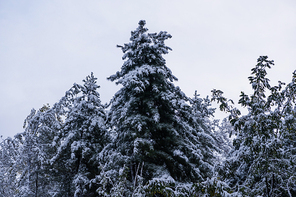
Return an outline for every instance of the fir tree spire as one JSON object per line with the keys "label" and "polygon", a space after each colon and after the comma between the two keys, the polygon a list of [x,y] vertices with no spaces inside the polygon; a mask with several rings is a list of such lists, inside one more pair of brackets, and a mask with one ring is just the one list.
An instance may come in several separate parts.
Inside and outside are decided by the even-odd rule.
{"label": "fir tree spire", "polygon": [[[121,177],[119,172],[126,171],[127,178],[125,181],[126,188],[131,188],[137,184],[138,176],[141,175],[144,184],[153,184],[159,181],[168,184],[172,181],[191,182],[204,179],[209,174],[211,174],[211,164],[202,159],[204,152],[199,149],[198,145],[193,144],[201,137],[192,133],[195,127],[189,120],[191,117],[191,108],[187,103],[189,100],[179,87],[176,87],[172,82],[177,79],[166,65],[163,55],[168,53],[171,48],[165,45],[165,40],[171,38],[171,35],[164,31],[157,33],[147,33],[148,29],[144,27],[146,21],[140,21],[137,29],[131,33],[130,42],[121,47],[124,54],[123,57],[124,62],[120,70],[116,74],[109,77],[108,79],[122,85],[122,87],[114,96],[111,102],[111,107],[108,116],[110,125],[116,134],[105,166],[104,174],[109,174],[114,183],[120,181],[115,177]],[[203,137],[211,141],[211,136],[203,132]],[[206,157],[212,158],[208,152]],[[198,162],[200,162],[201,168],[199,169]],[[117,169],[116,174],[114,169]]]}

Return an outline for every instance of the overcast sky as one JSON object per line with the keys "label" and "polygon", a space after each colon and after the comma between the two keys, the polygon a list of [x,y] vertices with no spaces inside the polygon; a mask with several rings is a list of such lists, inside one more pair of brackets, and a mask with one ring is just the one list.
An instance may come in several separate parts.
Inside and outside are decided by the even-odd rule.
{"label": "overcast sky", "polygon": [[137,28],[139,20],[145,19],[150,32],[168,31],[173,37],[166,43],[174,50],[165,56],[168,66],[179,80],[176,84],[189,96],[193,95],[196,89],[204,98],[214,88],[223,90],[226,97],[237,100],[241,90],[251,94],[249,82],[247,78],[260,55],[267,55],[275,61],[275,65],[270,71],[268,76],[274,86],[279,79],[285,82],[291,81],[292,72],[296,69],[296,0],[250,0],[246,1],[230,0],[151,0],[147,1],[133,0],[53,0],[49,1],[41,0],[30,0],[26,1],[12,0],[0,0],[0,135],[7,137],[23,131],[23,121],[33,108],[38,109],[48,102],[51,106],[60,99],[73,83],[81,83],[84,78],[92,72],[98,79],[98,83],[101,87],[99,91],[103,103],[109,102],[112,97],[119,87],[105,79],[120,69],[122,64],[122,51],[115,46],[129,42],[130,32]]}

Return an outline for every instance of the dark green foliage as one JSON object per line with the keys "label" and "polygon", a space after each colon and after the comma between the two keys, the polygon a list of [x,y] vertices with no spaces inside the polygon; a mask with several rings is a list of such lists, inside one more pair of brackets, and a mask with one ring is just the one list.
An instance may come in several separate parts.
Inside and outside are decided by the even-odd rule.
{"label": "dark green foliage", "polygon": [[189,100],[179,88],[174,86],[173,81],[177,79],[166,66],[165,61],[162,55],[167,54],[170,48],[164,45],[164,41],[172,36],[165,32],[155,33],[146,33],[148,29],[144,27],[146,21],[140,21],[137,29],[131,33],[130,43],[119,46],[124,53],[123,58],[125,61],[120,71],[108,78],[110,80],[122,85],[123,87],[116,93],[111,102],[111,108],[109,114],[109,123],[116,133],[116,137],[112,145],[113,155],[120,156],[115,159],[109,159],[110,165],[108,170],[119,169],[125,165],[129,167],[127,181],[127,187],[131,188],[135,184],[138,173],[138,165],[144,163],[141,173],[145,185],[150,180],[165,176],[179,182],[192,182],[202,180],[212,174],[212,162],[214,162],[214,157],[211,151],[215,150],[215,140],[209,126],[203,119],[207,118],[211,112],[205,112],[197,118],[198,110],[208,110],[207,105],[199,109],[195,107],[201,107],[199,101],[192,100],[195,105],[193,109],[189,104]]}

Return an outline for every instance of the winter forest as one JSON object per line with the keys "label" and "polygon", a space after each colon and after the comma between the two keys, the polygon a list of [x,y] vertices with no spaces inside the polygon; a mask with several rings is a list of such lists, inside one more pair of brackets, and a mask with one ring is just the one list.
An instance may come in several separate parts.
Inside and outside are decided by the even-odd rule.
{"label": "winter forest", "polygon": [[[0,141],[0,197],[10,197],[14,196],[25,197],[118,197],[122,196],[181,197],[241,197],[245,196],[258,197],[296,197],[296,70],[291,75],[291,81],[287,83],[279,81],[277,86],[271,86],[267,74],[275,63],[266,56],[260,56],[248,79],[252,88],[252,95],[241,92],[238,106],[247,109],[244,115],[230,98],[225,97],[222,90],[213,89],[208,97],[202,98],[195,92],[191,98],[183,93],[180,87],[173,85],[177,79],[168,67],[163,56],[171,50],[164,42],[172,36],[166,32],[149,33],[144,20],[140,20],[136,30],[131,32],[130,40],[127,44],[116,46],[122,50],[124,63],[119,71],[107,78],[121,87],[108,104],[101,104],[99,86],[96,82],[97,78],[91,73],[79,84],[74,83],[61,99],[51,106],[45,105],[38,109],[33,109],[25,119],[23,132]],[[224,111],[227,117],[223,120],[214,119],[216,110]],[[218,110],[212,107],[213,102],[218,104]]]}

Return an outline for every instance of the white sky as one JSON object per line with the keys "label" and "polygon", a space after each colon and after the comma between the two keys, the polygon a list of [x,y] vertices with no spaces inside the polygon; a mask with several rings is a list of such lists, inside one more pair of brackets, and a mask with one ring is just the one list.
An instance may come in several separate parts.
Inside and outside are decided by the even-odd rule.
{"label": "white sky", "polygon": [[84,78],[92,72],[98,79],[102,103],[108,102],[119,88],[112,82],[105,79],[120,69],[123,62],[121,58],[123,54],[116,46],[129,42],[130,32],[137,28],[139,20],[144,19],[150,32],[168,31],[173,37],[166,43],[174,50],[165,56],[167,65],[179,80],[176,84],[189,96],[193,95],[196,89],[204,98],[213,88],[220,89],[225,92],[225,96],[237,100],[241,90],[250,93],[250,86],[247,78],[260,55],[267,55],[274,60],[276,65],[271,69],[268,76],[274,86],[278,80],[290,83],[292,74],[296,67],[296,0],[250,0],[246,1],[230,0],[151,0],[147,1],[131,0],[53,0],[49,1],[39,0],[20,1],[16,0],[0,0],[0,135],[7,137],[23,131],[22,127],[23,121],[33,108],[38,109],[48,102],[51,106],[58,101],[71,86],[74,82],[81,83]]}

